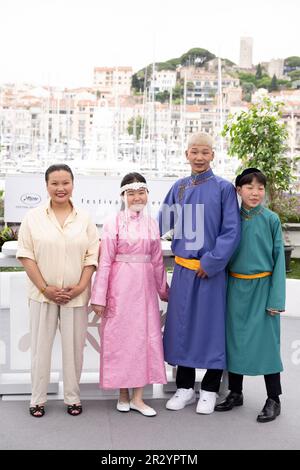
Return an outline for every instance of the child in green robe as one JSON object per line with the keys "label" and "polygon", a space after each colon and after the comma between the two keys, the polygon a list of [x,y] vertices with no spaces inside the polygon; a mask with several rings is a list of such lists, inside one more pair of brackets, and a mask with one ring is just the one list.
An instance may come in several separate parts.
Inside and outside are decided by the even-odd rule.
{"label": "child in green robe", "polygon": [[267,400],[261,412],[257,417],[257,422],[268,422],[274,420],[280,414],[281,408],[279,397],[281,393],[280,373],[283,369],[280,354],[280,312],[285,310],[285,261],[281,225],[279,216],[262,205],[265,196],[266,176],[256,168],[247,168],[236,179],[237,191],[242,200],[241,212],[242,232],[240,245],[229,262],[229,269],[227,299],[227,323],[226,327],[227,345],[227,360],[229,375],[229,388],[230,392],[226,399],[215,407],[215,411],[228,411],[235,407],[243,404],[243,396],[242,391],[243,375],[264,375],[267,393]]}

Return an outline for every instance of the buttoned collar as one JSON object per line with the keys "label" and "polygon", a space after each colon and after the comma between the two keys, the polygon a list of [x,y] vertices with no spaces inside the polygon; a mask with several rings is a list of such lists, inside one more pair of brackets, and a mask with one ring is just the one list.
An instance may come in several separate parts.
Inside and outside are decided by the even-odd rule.
{"label": "buttoned collar", "polygon": [[196,174],[198,173],[192,173],[191,176],[192,179],[194,184],[207,179],[215,175],[210,167],[208,170],[202,173]]}

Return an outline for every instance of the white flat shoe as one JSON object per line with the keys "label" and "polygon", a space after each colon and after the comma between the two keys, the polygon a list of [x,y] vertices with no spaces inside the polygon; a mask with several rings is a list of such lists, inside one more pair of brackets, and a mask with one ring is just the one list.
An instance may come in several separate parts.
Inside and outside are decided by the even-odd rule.
{"label": "white flat shoe", "polygon": [[143,415],[147,417],[153,417],[157,414],[155,410],[147,405],[146,405],[143,407],[139,407],[132,403],[134,402],[130,401],[130,409],[140,412]]}
{"label": "white flat shoe", "polygon": [[116,407],[118,411],[123,412],[129,412],[130,410],[130,406],[129,402],[122,402],[118,400],[117,405]]}

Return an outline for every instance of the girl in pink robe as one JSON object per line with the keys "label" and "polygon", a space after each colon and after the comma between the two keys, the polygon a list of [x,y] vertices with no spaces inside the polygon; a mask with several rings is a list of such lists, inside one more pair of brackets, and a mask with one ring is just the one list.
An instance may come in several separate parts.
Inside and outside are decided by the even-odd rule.
{"label": "girl in pink robe", "polygon": [[[143,387],[147,384],[162,384],[167,383],[164,362],[159,308],[157,292],[162,300],[167,300],[168,289],[163,261],[159,231],[156,221],[145,214],[148,192],[145,178],[137,173],[130,173],[123,178],[121,185],[121,193],[125,209],[120,211],[110,223],[105,224],[101,244],[101,256],[92,291],[91,303],[95,312],[102,317],[100,330],[101,342],[100,371],[100,386],[105,389],[120,388],[120,396],[116,409],[123,411],[136,410],[147,416],[153,416],[157,413],[142,401]],[[130,401],[128,388],[133,388],[133,395]]]}

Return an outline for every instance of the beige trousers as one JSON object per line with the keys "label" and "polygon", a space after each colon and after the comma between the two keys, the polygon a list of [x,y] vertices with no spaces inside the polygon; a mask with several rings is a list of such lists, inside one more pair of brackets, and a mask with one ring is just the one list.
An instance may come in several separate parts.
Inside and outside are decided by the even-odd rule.
{"label": "beige trousers", "polygon": [[56,332],[58,325],[61,333],[62,351],[63,378],[64,390],[64,400],[66,404],[74,404],[80,402],[80,395],[79,384],[83,362],[83,351],[85,344],[88,319],[87,306],[70,308],[47,303],[41,303],[30,299],[29,305],[30,319],[31,345],[31,372],[32,388],[31,405],[44,404],[47,400],[47,390],[50,378],[52,348]]}

